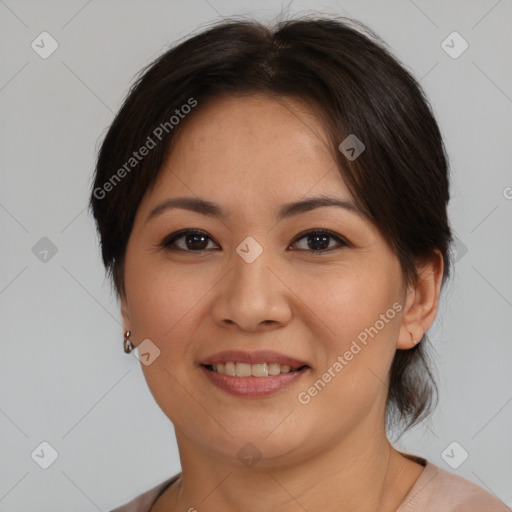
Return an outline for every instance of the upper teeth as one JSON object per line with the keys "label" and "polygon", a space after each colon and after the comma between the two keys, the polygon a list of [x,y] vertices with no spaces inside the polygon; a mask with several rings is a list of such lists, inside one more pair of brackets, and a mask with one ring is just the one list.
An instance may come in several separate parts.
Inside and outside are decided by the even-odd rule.
{"label": "upper teeth", "polygon": [[235,362],[228,362],[224,363],[220,363],[211,365],[216,372],[227,375],[242,377],[262,377],[276,375],[283,373],[288,373],[291,371],[295,371],[288,365],[281,365],[278,363],[258,363],[254,364]]}

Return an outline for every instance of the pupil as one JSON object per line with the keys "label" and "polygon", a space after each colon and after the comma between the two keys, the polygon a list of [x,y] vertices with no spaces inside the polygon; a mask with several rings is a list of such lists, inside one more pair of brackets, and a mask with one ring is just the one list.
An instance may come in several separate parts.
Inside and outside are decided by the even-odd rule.
{"label": "pupil", "polygon": [[326,235],[312,235],[309,237],[310,239],[321,240],[322,242],[322,247],[315,246],[315,243],[311,244],[311,243],[308,244],[310,248],[314,249],[318,249],[322,250],[327,248],[329,244],[328,243],[328,238],[330,238]]}
{"label": "pupil", "polygon": [[198,249],[196,248],[203,249],[206,245],[204,244],[206,236],[199,234],[192,234],[187,237],[187,243],[189,243],[191,239],[195,241],[191,243],[188,245],[192,247]]}

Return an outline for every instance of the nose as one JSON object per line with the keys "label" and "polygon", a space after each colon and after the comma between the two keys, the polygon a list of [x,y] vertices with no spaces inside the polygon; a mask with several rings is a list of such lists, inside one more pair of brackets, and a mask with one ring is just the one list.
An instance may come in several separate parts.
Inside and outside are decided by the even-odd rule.
{"label": "nose", "polygon": [[250,332],[272,329],[284,326],[290,321],[292,313],[290,305],[291,293],[278,267],[269,250],[265,249],[256,260],[249,263],[237,254],[232,258],[233,264],[232,270],[222,279],[217,289],[217,294],[212,307],[212,314],[215,322],[224,327],[229,326]]}

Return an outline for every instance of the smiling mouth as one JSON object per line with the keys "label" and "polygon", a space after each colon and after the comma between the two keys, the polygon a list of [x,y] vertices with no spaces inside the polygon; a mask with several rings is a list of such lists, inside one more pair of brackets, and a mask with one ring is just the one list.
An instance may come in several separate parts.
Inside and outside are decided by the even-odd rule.
{"label": "smiling mouth", "polygon": [[282,365],[278,363],[272,362],[255,363],[255,364],[236,362],[225,362],[227,363],[208,364],[210,365],[203,364],[202,366],[208,370],[217,373],[229,376],[238,377],[268,377],[296,372],[297,372],[309,367],[305,365],[295,368],[291,367],[288,365]]}

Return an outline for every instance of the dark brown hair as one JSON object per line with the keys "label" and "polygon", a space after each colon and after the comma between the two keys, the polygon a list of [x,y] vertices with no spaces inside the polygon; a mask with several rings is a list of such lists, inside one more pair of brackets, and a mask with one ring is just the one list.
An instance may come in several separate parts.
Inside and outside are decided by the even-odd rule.
{"label": "dark brown hair", "polygon": [[[444,258],[443,286],[450,273],[449,246],[452,237],[447,216],[449,193],[448,165],[441,134],[428,102],[418,83],[367,27],[346,18],[309,16],[281,21],[271,27],[248,19],[230,19],[216,24],[173,47],[142,71],[109,129],[100,148],[90,201],[100,238],[103,262],[119,296],[124,295],[123,260],[137,209],[143,197],[154,185],[172,141],[190,117],[211,99],[224,95],[266,94],[273,97],[289,97],[307,100],[324,124],[340,172],[355,201],[395,251],[402,267],[405,285],[417,282],[417,264],[433,257],[437,249]],[[406,429],[424,419],[431,410],[437,397],[437,390],[425,353],[427,338],[425,334],[420,343],[410,350],[397,350],[391,368],[386,416],[390,426],[402,422]],[[337,148],[352,133],[366,145],[364,151],[354,161]]]}

